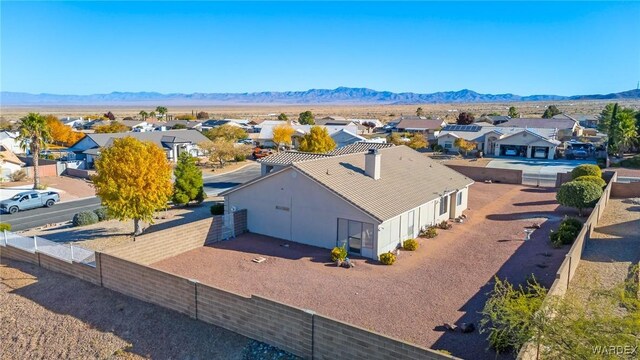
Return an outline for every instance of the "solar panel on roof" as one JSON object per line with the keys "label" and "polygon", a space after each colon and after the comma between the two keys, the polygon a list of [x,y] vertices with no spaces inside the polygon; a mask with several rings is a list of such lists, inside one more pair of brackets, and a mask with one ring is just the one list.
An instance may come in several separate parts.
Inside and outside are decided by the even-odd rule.
{"label": "solar panel on roof", "polygon": [[443,130],[448,131],[453,131],[472,132],[477,132],[481,130],[481,126],[475,125],[448,125],[443,128]]}

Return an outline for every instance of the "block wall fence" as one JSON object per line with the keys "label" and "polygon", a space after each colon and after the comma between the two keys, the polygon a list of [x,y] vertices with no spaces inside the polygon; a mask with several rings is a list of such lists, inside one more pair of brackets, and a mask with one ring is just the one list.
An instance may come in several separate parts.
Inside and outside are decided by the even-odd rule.
{"label": "block wall fence", "polygon": [[523,174],[522,170],[504,169],[492,168],[478,167],[459,165],[451,165],[443,163],[448,167],[470,178],[475,181],[483,182],[489,180],[493,182],[497,182],[511,184],[522,184],[522,180]]}

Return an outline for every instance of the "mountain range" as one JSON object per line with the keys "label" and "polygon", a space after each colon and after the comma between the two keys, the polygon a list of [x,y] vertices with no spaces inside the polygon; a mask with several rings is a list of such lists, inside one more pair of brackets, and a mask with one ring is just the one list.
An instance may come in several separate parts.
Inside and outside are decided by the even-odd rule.
{"label": "mountain range", "polygon": [[538,101],[582,100],[611,100],[640,99],[640,89],[635,89],[617,93],[606,94],[565,96],[553,95],[535,95],[523,96],[511,94],[482,94],[468,89],[424,94],[409,92],[398,93],[361,88],[339,87],[335,89],[313,89],[305,91],[230,93],[194,93],[190,94],[178,93],[165,94],[154,92],[114,92],[107,94],[79,95],[37,94],[4,91],[0,92],[0,105],[5,106],[53,105],[162,105],[169,106],[192,105],[232,105],[265,104],[416,104],[441,103],[464,103]]}

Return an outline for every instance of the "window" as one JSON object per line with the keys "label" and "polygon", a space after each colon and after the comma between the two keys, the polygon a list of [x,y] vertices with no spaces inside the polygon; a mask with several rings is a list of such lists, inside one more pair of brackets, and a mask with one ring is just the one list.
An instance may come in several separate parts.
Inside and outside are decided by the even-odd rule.
{"label": "window", "polygon": [[373,224],[338,218],[338,233],[337,246],[341,247],[341,246],[345,245],[350,253],[360,253],[361,248],[367,248],[372,249],[374,245],[374,226]]}
{"label": "window", "polygon": [[457,204],[458,206],[462,205],[462,197],[463,195],[461,191],[457,193]]}
{"label": "window", "polygon": [[365,248],[373,248],[373,241],[374,237],[373,236],[374,228],[373,224],[365,223],[363,223],[362,238],[362,247]]}
{"label": "window", "polygon": [[39,197],[39,194],[37,193],[33,193],[35,194],[31,194],[30,197],[31,199],[35,199]]}
{"label": "window", "polygon": [[452,142],[450,141],[446,141],[444,144],[444,148],[447,149],[451,149],[452,147]]}
{"label": "window", "polygon": [[440,198],[440,211],[439,215],[442,215],[446,213],[448,209],[448,195],[447,195]]}
{"label": "window", "polygon": [[407,234],[412,237],[414,237],[413,236],[415,229],[415,210],[412,210],[408,212],[407,232]]}

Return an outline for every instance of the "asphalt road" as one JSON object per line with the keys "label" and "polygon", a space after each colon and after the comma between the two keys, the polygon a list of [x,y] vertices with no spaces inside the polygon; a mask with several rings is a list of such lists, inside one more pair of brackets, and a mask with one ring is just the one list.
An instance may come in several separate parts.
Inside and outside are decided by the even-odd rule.
{"label": "asphalt road", "polygon": [[[82,211],[94,210],[100,207],[100,200],[96,197],[85,199],[59,203],[50,208],[41,208],[22,211],[12,215],[8,214],[0,214],[0,222],[10,223],[12,227],[12,231],[20,231],[49,224],[70,221],[75,213]],[[260,166],[257,164],[253,164],[246,167],[227,174],[215,175],[211,175],[203,178],[205,191],[208,196],[216,196],[220,193],[233,187],[249,181],[260,176]]]}

